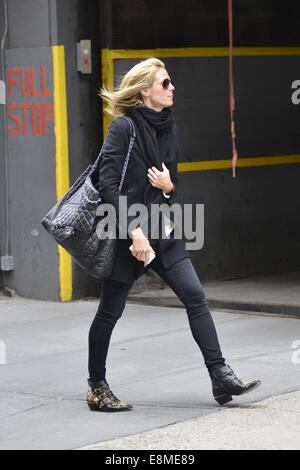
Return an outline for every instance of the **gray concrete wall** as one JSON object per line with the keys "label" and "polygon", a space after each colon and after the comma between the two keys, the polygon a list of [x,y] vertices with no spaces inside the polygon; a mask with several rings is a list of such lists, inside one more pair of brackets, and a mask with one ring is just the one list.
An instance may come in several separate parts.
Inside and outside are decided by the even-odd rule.
{"label": "gray concrete wall", "polygon": [[[9,68],[34,66],[37,75],[41,64],[46,67],[47,85],[51,93],[51,97],[43,100],[53,103],[53,85],[52,56],[51,45],[65,45],[69,139],[70,173],[72,183],[86,167],[91,162],[97,157],[102,144],[101,104],[97,94],[100,83],[100,55],[98,39],[99,25],[97,2],[86,3],[82,0],[21,0],[8,0],[9,32],[6,56]],[[14,135],[9,135],[9,166],[11,245],[11,253],[15,258],[15,271],[3,276],[4,285],[15,289],[19,295],[38,299],[59,300],[59,284],[57,246],[40,225],[41,218],[55,202],[56,195],[54,121],[50,120],[47,125],[47,136],[33,136],[33,132],[30,112],[28,116],[28,134],[24,135],[24,119],[21,109],[16,108],[15,113],[22,124]],[[93,47],[93,75],[83,76],[77,72],[76,43],[82,39],[91,39]],[[74,263],[73,284],[74,298],[98,294],[99,284],[86,275]],[[14,86],[14,94],[9,101],[8,105],[33,104],[41,99],[34,97],[23,97],[19,86]],[[8,123],[13,129],[17,129],[19,125],[11,115]],[[3,208],[0,208],[0,221],[3,230]],[[0,151],[3,164],[3,143],[1,138]],[[3,28],[1,14],[0,35]],[[2,243],[3,235],[1,231],[0,242]],[[2,122],[1,131],[5,132]]]}
{"label": "gray concrete wall", "polygon": [[49,40],[50,22],[49,20],[50,6],[53,0],[21,0],[8,0],[9,24],[9,48],[27,48],[49,46]]}
{"label": "gray concrete wall", "polygon": [[[7,104],[8,116],[7,131],[8,137],[9,173],[10,229],[11,237],[10,241],[11,253],[15,259],[15,271],[3,275],[5,285],[12,288],[25,297],[43,299],[58,299],[59,286],[57,246],[49,237],[40,223],[47,210],[56,203],[55,146],[54,129],[52,51],[50,47],[9,49],[6,54],[7,72],[8,100]],[[26,91],[22,89],[21,80],[22,72],[26,71],[29,66],[34,71],[35,83],[35,88],[29,89],[26,82]],[[44,67],[46,88],[41,86],[41,67]],[[26,110],[20,106],[29,106]],[[26,96],[28,90],[30,94]],[[49,96],[44,95],[49,92]]]}
{"label": "gray concrete wall", "polygon": [[[41,226],[40,221],[44,214],[56,202],[55,153],[53,103],[53,84],[52,51],[49,45],[49,2],[45,0],[39,2],[8,0],[9,31],[6,54],[6,80],[8,89],[7,106],[7,128],[1,127],[8,137],[8,166],[10,239],[10,255],[14,256],[15,268],[13,272],[3,273],[3,284],[25,297],[58,300],[59,294],[58,259],[57,246],[49,237]],[[35,87],[29,88],[29,93],[22,89],[21,80],[22,72],[26,73],[27,67],[32,67],[34,73]],[[48,96],[43,95],[41,83],[41,65],[44,69],[44,74]],[[43,116],[48,116],[45,122],[34,117],[42,117],[40,111],[45,106]],[[15,69],[11,81],[7,77]],[[9,81],[11,85],[11,93],[9,93]],[[3,241],[0,252],[3,253]],[[3,209],[0,218],[3,220]],[[28,82],[24,82],[27,89]],[[34,113],[33,106],[37,107]]]}

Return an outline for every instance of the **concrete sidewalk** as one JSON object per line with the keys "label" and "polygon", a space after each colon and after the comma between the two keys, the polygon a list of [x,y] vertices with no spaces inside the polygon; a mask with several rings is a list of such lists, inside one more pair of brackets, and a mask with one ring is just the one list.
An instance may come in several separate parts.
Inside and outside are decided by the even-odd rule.
{"label": "concrete sidewalk", "polygon": [[[294,272],[282,274],[250,277],[245,279],[202,282],[210,307],[217,309],[226,309],[287,315],[300,318],[300,272]],[[164,285],[163,287],[156,285],[151,288],[136,284],[131,291],[128,299],[132,302],[141,303],[149,305],[159,305],[171,307],[183,307],[181,302],[170,288]]]}
{"label": "concrete sidewalk", "polygon": [[[28,450],[49,449],[77,449],[93,444],[141,434],[179,423],[182,427],[182,439],[188,442],[190,420],[198,419],[204,427],[207,419],[214,419],[225,410],[217,405],[212,396],[210,381],[200,352],[192,337],[184,309],[139,305],[128,302],[123,317],[114,329],[108,361],[108,381],[115,394],[135,406],[132,412],[119,414],[91,413],[85,403],[87,384],[87,341],[89,328],[97,308],[99,301],[83,301],[66,304],[32,301],[17,298],[0,300],[0,344],[6,346],[6,365],[0,365],[1,384],[0,389],[1,405],[0,412],[0,449],[24,449]],[[226,408],[229,414],[233,410],[236,421],[235,429],[237,434],[241,431],[236,414],[244,415],[247,409],[247,420],[255,423],[257,409],[265,409],[266,420],[272,420],[273,409],[256,404],[268,398],[300,390],[299,364],[294,347],[300,339],[299,319],[213,311],[223,353],[230,365],[243,380],[260,379],[263,385],[251,394],[236,398]],[[217,432],[217,426],[211,428],[210,441],[202,441],[211,446]],[[173,449],[186,444],[172,437]],[[288,421],[277,412],[276,419],[283,426]],[[284,408],[290,406],[284,397],[278,399]],[[224,435],[224,441],[217,441],[220,447],[228,445]],[[290,433],[298,430],[290,420]],[[299,410],[292,406],[295,416],[299,419]],[[168,445],[168,435],[165,442],[161,439],[160,446]],[[290,445],[298,445],[294,437]],[[199,439],[205,438],[200,430]]]}
{"label": "concrete sidewalk", "polygon": [[270,398],[254,404],[247,404],[231,409],[222,409],[210,415],[178,423],[158,429],[119,439],[112,440],[86,447],[79,450],[175,450],[300,450],[300,391]]}

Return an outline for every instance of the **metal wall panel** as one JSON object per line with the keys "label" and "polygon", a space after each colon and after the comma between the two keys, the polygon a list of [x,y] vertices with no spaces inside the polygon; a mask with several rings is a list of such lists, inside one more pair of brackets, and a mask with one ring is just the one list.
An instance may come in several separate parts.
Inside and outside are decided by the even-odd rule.
{"label": "metal wall panel", "polygon": [[22,296],[40,299],[58,299],[59,291],[57,245],[50,238],[41,225],[41,220],[45,213],[52,207],[56,200],[54,120],[52,48],[43,47],[31,49],[11,49],[7,51],[8,120],[9,156],[10,217],[11,235],[11,253],[15,258],[15,271],[4,275],[5,284],[13,288]]}
{"label": "metal wall panel", "polygon": [[49,46],[50,32],[49,10],[50,0],[9,0],[8,5],[9,22],[10,26],[9,37],[9,48],[16,48],[18,47],[23,48],[27,47],[29,48],[37,46]]}

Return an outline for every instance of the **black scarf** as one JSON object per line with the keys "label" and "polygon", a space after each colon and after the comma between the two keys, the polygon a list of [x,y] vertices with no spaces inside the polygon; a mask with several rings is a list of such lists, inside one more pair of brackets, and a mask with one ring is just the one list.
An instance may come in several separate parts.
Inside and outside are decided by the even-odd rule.
{"label": "black scarf", "polygon": [[[155,167],[160,171],[163,171],[162,162],[166,163],[177,157],[173,155],[174,149],[171,132],[174,125],[174,117],[171,108],[165,108],[160,112],[155,111],[147,107],[133,107],[127,109],[127,115],[132,119],[139,130],[137,133],[138,142],[145,160],[148,168]],[[151,204],[162,204],[166,202],[161,189],[153,187],[147,177],[147,185],[144,194],[143,204],[147,206],[149,215],[151,215]],[[159,243],[158,240],[152,240],[152,245],[159,245],[164,247],[168,244],[168,240],[163,240],[164,243]],[[149,228],[148,237],[151,229],[150,219],[149,220]],[[156,137],[153,130],[154,128],[157,132]],[[158,222],[161,223],[161,216]]]}

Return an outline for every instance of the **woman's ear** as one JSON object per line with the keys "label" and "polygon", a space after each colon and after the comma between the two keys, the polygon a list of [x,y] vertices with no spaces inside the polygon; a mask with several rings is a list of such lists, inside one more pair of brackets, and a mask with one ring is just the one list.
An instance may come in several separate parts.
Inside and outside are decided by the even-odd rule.
{"label": "woman's ear", "polygon": [[141,93],[142,97],[146,97],[150,96],[151,92],[150,89],[142,89],[140,93]]}

